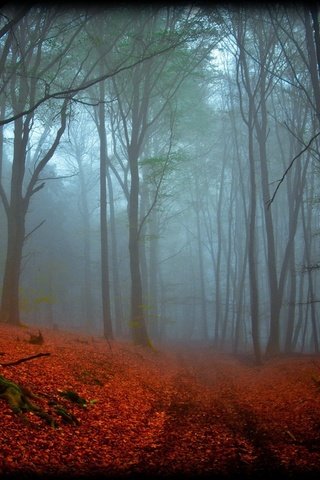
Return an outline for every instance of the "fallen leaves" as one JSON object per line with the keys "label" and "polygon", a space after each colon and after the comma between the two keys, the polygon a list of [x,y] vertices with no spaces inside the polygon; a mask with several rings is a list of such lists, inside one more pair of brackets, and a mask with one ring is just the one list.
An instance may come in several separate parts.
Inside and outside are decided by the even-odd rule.
{"label": "fallen leaves", "polygon": [[304,472],[320,470],[320,392],[311,377],[316,373],[313,358],[274,359],[259,367],[247,365],[229,356],[216,354],[211,350],[187,349],[179,348],[157,352],[123,343],[111,342],[112,350],[103,339],[76,336],[70,333],[44,330],[45,346],[33,345],[23,340],[23,332],[16,327],[0,325],[0,348],[4,362],[15,362],[18,358],[39,354],[42,348],[51,353],[50,358],[40,358],[1,370],[10,380],[26,386],[41,398],[41,407],[50,409],[50,400],[67,409],[74,421],[69,424],[61,420],[55,430],[30,413],[15,416],[4,401],[0,401],[0,450],[2,457],[0,464],[0,474],[27,472],[44,476],[48,474],[89,475],[99,472],[109,476],[134,473],[163,475],[180,473],[245,475],[263,471]]}

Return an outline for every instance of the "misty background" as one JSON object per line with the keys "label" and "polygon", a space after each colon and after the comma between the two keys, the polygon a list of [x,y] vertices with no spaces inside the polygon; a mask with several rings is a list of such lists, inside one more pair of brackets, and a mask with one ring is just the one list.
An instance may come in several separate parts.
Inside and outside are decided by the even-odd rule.
{"label": "misty background", "polygon": [[0,318],[2,322],[71,330],[118,339],[133,339],[135,343],[146,345],[177,341],[198,342],[231,352],[254,352],[256,357],[283,352],[319,352],[319,192],[320,38],[317,6],[257,8],[177,6],[133,8],[70,8],[6,5],[0,11],[0,200],[0,275],[2,290]]}

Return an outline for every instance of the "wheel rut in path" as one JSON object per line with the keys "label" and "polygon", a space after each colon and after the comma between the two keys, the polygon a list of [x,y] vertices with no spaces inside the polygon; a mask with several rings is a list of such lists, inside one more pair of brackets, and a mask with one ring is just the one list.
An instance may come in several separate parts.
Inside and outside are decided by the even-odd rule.
{"label": "wheel rut in path", "polygon": [[262,426],[250,405],[242,398],[238,398],[237,390],[234,386],[235,379],[231,367],[217,361],[212,366],[211,372],[198,357],[189,359],[185,354],[178,357],[179,370],[171,379],[172,392],[168,403],[162,409],[165,418],[162,428],[151,447],[146,445],[134,470],[142,472],[146,469],[153,474],[213,475],[245,478],[259,474],[272,478],[274,471],[281,472],[278,460],[272,450],[272,441],[267,430]]}

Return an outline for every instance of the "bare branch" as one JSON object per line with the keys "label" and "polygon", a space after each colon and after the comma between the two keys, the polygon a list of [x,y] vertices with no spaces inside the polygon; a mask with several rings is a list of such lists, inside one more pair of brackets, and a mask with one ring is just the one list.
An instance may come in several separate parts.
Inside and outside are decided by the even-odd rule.
{"label": "bare branch", "polygon": [[75,172],[77,173],[66,175],[51,177],[49,177],[39,178],[38,181],[57,180],[72,178],[73,177],[78,176],[78,172]]}
{"label": "bare branch", "polygon": [[31,178],[25,195],[25,201],[28,202],[33,194],[37,191],[43,188],[44,184],[42,184],[38,187],[34,188],[35,184],[39,179],[39,174],[44,168],[50,160],[54,154],[66,127],[67,114],[66,111],[68,102],[66,99],[64,103],[61,110],[61,125],[56,134],[54,141],[49,149],[45,155],[37,165]]}
{"label": "bare branch", "polygon": [[320,132],[319,132],[313,136],[305,147],[305,148],[300,151],[291,161],[280,180],[279,179],[278,184],[270,200],[267,201],[267,206],[269,209],[271,205],[274,200],[277,193],[286,176],[292,167],[295,161],[296,160],[309,148],[311,144],[320,134]]}
{"label": "bare branch", "polygon": [[39,357],[50,356],[50,353],[41,353],[27,357],[22,358],[16,361],[5,363],[0,363],[0,366],[5,367],[14,366],[27,361],[34,359]]}
{"label": "bare branch", "polygon": [[11,123],[21,117],[29,114],[36,110],[37,108],[45,102],[50,99],[59,99],[68,97],[70,99],[77,93],[84,90],[105,80],[113,77],[119,73],[130,69],[156,56],[160,55],[169,51],[175,48],[184,42],[184,40],[180,40],[180,41],[163,49],[156,52],[153,52],[145,57],[141,58],[134,62],[129,65],[119,68],[109,73],[106,73],[92,80],[85,82],[77,87],[71,88],[50,94],[46,95],[29,108],[21,112],[6,119],[0,120],[0,126],[2,126]]}
{"label": "bare branch", "polygon": [[25,241],[37,230],[44,224],[46,220],[41,221],[34,229],[33,229],[27,234],[25,235],[24,240]]}
{"label": "bare branch", "polygon": [[170,160],[170,153],[172,148],[173,134],[173,124],[174,120],[172,117],[171,119],[170,138],[168,151],[161,173],[160,178],[157,184],[156,189],[153,200],[147,212],[142,219],[138,230],[138,238],[140,237],[143,226],[147,219],[150,215],[156,204],[159,196],[160,191],[167,168]]}
{"label": "bare branch", "polygon": [[23,6],[20,11],[18,11],[16,16],[9,21],[5,26],[0,29],[0,38],[4,36],[14,25],[18,23],[25,14],[30,10],[31,6],[32,5],[25,5],[27,6]]}
{"label": "bare branch", "polygon": [[29,195],[30,197],[43,188],[44,188],[45,184],[44,182],[42,183],[41,184],[30,191],[30,195]]}

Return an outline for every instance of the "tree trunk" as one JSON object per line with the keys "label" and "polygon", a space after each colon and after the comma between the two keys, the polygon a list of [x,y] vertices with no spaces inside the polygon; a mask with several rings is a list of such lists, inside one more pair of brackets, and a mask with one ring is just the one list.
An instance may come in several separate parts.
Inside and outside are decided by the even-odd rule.
{"label": "tree trunk", "polygon": [[23,123],[21,118],[15,122],[14,139],[14,155],[12,167],[11,188],[10,204],[7,208],[7,219],[8,225],[7,248],[3,282],[0,319],[3,322],[15,325],[20,325],[19,300],[19,288],[21,268],[23,244],[25,237],[25,219],[26,211],[25,202],[23,198],[22,190],[25,167],[26,145],[26,139],[23,135]]}
{"label": "tree trunk", "polygon": [[[150,325],[149,317],[150,311],[149,286],[149,282],[147,254],[147,249],[148,227],[147,222],[144,222],[142,228],[140,228],[139,241],[139,251],[140,267],[143,298],[146,325],[149,327]],[[139,224],[141,224],[146,213],[148,209],[148,189],[146,181],[142,180],[142,184],[140,184],[140,192],[139,199],[140,197],[139,212]]]}
{"label": "tree trunk", "polygon": [[[232,216],[233,202],[231,197],[230,202],[229,210],[228,227],[228,238],[227,242],[226,263],[226,270],[227,274],[226,283],[225,304],[223,324],[222,327],[222,332],[220,342],[220,346],[223,347],[226,341],[227,337],[227,333],[229,321],[230,301],[231,279],[232,274],[233,270],[231,262],[232,252],[231,253],[232,247],[232,240],[231,242],[232,234]],[[232,185],[231,192],[233,191],[234,185]]]}
{"label": "tree trunk", "polygon": [[[307,6],[304,11],[304,20],[306,35],[306,44],[308,53],[309,61],[309,68],[312,86],[315,102],[316,114],[319,122],[320,118],[320,93],[319,70],[320,66],[318,62],[320,59],[320,46],[317,40],[319,41],[319,29],[318,16],[313,6],[310,11]],[[311,14],[312,16],[312,23],[311,20]]]}
{"label": "tree trunk", "polygon": [[8,221],[8,237],[6,257],[3,282],[1,305],[1,314],[0,316],[1,322],[8,323],[14,325],[20,325],[19,300],[19,289],[22,254],[25,226],[24,224],[25,220],[24,216],[19,211],[15,215],[15,209],[10,209]]}
{"label": "tree trunk", "polygon": [[250,204],[249,223],[248,246],[248,257],[250,292],[251,316],[252,340],[255,357],[257,364],[261,363],[261,351],[259,333],[259,298],[258,279],[256,269],[256,249],[257,251],[256,242],[256,189],[255,174],[253,150],[253,129],[249,128],[248,135],[249,133],[249,152],[250,174]]}
{"label": "tree trunk", "polygon": [[[296,350],[302,327],[303,323],[303,315],[304,307],[303,303],[305,294],[304,290],[306,285],[304,279],[303,275],[300,275],[299,283],[298,296],[298,314],[297,316],[298,320],[295,327],[293,333],[292,344],[292,350]],[[305,255],[304,253],[303,263],[305,263]]]}
{"label": "tree trunk", "polygon": [[90,230],[90,216],[88,202],[87,191],[85,181],[85,174],[84,172],[82,156],[79,150],[76,154],[76,159],[79,170],[80,195],[82,215],[82,219],[84,234],[83,246],[84,266],[83,291],[83,304],[85,315],[85,327],[88,332],[92,331],[93,321],[93,311],[92,290],[91,286],[92,282],[91,273],[91,253]]}
{"label": "tree trunk", "polygon": [[[248,234],[247,238],[248,244],[248,265],[249,281],[250,299],[251,329],[252,341],[255,358],[257,364],[261,364],[261,353],[259,325],[259,296],[258,277],[256,267],[257,253],[256,230],[257,189],[256,184],[256,173],[254,151],[254,130],[255,108],[255,100],[251,88],[248,68],[245,51],[243,51],[243,36],[239,42],[241,49],[238,68],[242,76],[245,80],[245,86],[248,99],[248,114],[246,119],[242,105],[242,99],[240,103],[242,117],[247,126],[248,138],[249,177],[250,193],[249,192]],[[242,93],[242,89],[238,77],[239,71],[237,77],[238,89],[241,97]]]}
{"label": "tree trunk", "polygon": [[100,99],[99,108],[99,128],[100,150],[100,231],[101,253],[101,278],[102,300],[103,326],[105,338],[112,339],[113,335],[112,328],[110,302],[109,269],[108,254],[108,240],[107,217],[107,194],[106,181],[107,159],[106,131],[105,122],[105,106],[104,102],[105,98],[104,83],[100,81],[99,88]]}
{"label": "tree trunk", "polygon": [[200,209],[201,207],[200,202],[201,194],[200,196],[199,180],[196,175],[196,196],[197,200],[196,203],[200,207],[195,209],[196,220],[197,238],[198,260],[199,269],[200,297],[200,310],[201,320],[200,318],[202,332],[201,333],[202,339],[206,341],[208,340],[208,333],[207,310],[206,292],[205,285],[205,273],[203,255],[201,228],[200,221]]}
{"label": "tree trunk", "polygon": [[[319,353],[319,343],[317,321],[316,317],[315,302],[314,285],[313,278],[313,274],[310,268],[308,268],[308,278],[309,290],[308,301],[310,302],[311,318],[311,327],[313,342],[314,351],[316,354]],[[311,244],[310,234],[311,230],[310,225],[310,218],[306,219],[304,210],[302,210],[302,215],[303,227],[305,242],[305,254],[306,258],[307,266],[311,267],[311,255],[310,242]],[[308,220],[308,225],[306,224]]]}
{"label": "tree trunk", "polygon": [[114,200],[113,193],[113,187],[111,178],[110,174],[110,170],[107,164],[107,182],[109,194],[110,227],[111,247],[111,261],[112,271],[113,293],[114,299],[115,331],[116,335],[121,336],[123,332],[123,316],[122,297],[120,285],[119,274],[118,254],[116,225],[115,212]]}
{"label": "tree trunk", "polygon": [[217,247],[215,267],[215,308],[215,320],[214,339],[214,343],[217,347],[219,345],[221,322],[221,265],[222,243],[222,205],[224,189],[225,165],[224,161],[221,172],[219,194],[217,210]]}
{"label": "tree trunk", "polygon": [[290,260],[290,281],[289,298],[289,302],[287,318],[287,324],[285,336],[285,352],[289,354],[292,350],[292,344],[293,336],[295,321],[295,312],[296,290],[296,283],[295,260],[294,250]]}
{"label": "tree trunk", "polygon": [[150,220],[150,237],[149,268],[149,292],[150,302],[152,309],[151,331],[152,337],[159,339],[160,335],[159,316],[159,298],[158,287],[160,274],[159,273],[160,266],[159,263],[159,226],[158,215],[157,210],[153,210]]}
{"label": "tree trunk", "polygon": [[130,264],[131,286],[131,328],[133,340],[135,344],[146,346],[150,344],[145,323],[145,316],[143,300],[141,275],[140,266],[139,237],[138,212],[139,210],[139,181],[138,156],[134,148],[130,148],[129,152],[129,160],[131,179],[129,198],[128,214],[129,218],[129,250]]}

